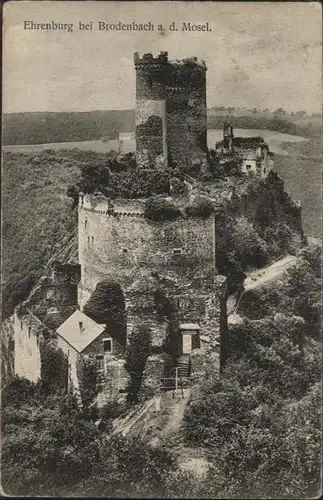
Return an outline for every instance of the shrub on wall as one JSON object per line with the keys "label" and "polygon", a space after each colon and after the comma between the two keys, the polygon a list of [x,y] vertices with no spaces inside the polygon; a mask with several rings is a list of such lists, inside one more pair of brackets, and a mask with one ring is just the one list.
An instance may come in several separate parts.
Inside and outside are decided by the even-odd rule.
{"label": "shrub on wall", "polygon": [[116,339],[121,345],[125,346],[126,342],[125,311],[125,301],[123,292],[121,287],[118,283],[107,280],[105,280],[98,283],[88,302],[84,305],[83,312],[99,324],[106,324]]}
{"label": "shrub on wall", "polygon": [[144,215],[147,219],[155,221],[170,221],[176,219],[182,215],[180,211],[173,203],[166,199],[161,197],[154,197],[146,200],[145,211]]}
{"label": "shrub on wall", "polygon": [[45,394],[48,394],[56,392],[60,390],[67,391],[68,373],[68,360],[61,348],[57,349],[49,342],[40,343],[41,367],[41,382],[42,388]]}
{"label": "shrub on wall", "polygon": [[128,402],[136,402],[138,398],[138,395],[141,385],[143,374],[146,367],[147,360],[150,352],[151,337],[150,330],[147,325],[141,325],[132,333],[126,355],[125,369],[130,374],[130,383],[128,389]]}
{"label": "shrub on wall", "polygon": [[78,377],[80,394],[84,413],[88,419],[93,421],[97,419],[98,415],[98,411],[95,402],[95,400],[99,392],[102,379],[96,365],[95,359],[91,358],[83,358],[78,361],[77,366],[77,373]]}
{"label": "shrub on wall", "polygon": [[211,200],[205,197],[201,197],[194,200],[191,205],[188,205],[185,209],[187,215],[193,217],[197,217],[206,218],[210,216],[214,211],[214,209],[213,204]]}

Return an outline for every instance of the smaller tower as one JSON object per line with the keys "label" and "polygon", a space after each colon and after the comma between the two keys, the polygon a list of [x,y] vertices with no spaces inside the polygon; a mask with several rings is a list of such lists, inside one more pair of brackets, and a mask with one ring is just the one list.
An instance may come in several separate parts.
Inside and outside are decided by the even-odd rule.
{"label": "smaller tower", "polygon": [[233,129],[232,125],[229,123],[224,123],[223,130],[223,141],[224,149],[229,152],[231,152],[233,148],[233,137],[234,139]]}

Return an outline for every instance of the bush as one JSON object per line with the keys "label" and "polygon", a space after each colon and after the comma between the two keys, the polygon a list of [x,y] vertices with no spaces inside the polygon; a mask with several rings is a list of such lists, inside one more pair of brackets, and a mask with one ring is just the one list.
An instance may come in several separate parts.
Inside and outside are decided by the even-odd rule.
{"label": "bush", "polygon": [[205,218],[209,217],[213,212],[214,214],[214,209],[212,201],[208,198],[204,197],[198,197],[200,198],[195,198],[195,199],[192,204],[186,207],[185,210],[187,215],[193,217],[198,217]]}
{"label": "bush", "polygon": [[83,311],[84,313],[99,324],[106,324],[116,339],[121,345],[125,346],[126,342],[125,311],[125,301],[123,292],[121,286],[117,283],[107,280],[105,280],[98,283],[88,302],[84,306]]}
{"label": "bush", "polygon": [[171,221],[176,219],[182,216],[181,211],[172,203],[168,200],[164,198],[160,197],[154,197],[146,200],[145,210],[144,214],[147,219],[155,221]]}
{"label": "bush", "polygon": [[130,376],[130,381],[128,397],[128,402],[136,402],[138,397],[138,393],[140,389],[143,375],[150,351],[151,337],[150,329],[145,325],[141,325],[135,329],[131,336],[127,350],[125,368]]}

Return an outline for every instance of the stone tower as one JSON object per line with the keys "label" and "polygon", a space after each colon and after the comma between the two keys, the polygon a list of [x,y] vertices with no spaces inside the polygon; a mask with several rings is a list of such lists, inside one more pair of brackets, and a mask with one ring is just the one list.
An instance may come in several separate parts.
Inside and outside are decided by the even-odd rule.
{"label": "stone tower", "polygon": [[193,58],[173,63],[166,89],[167,135],[168,151],[168,158],[171,163],[175,163],[182,166],[189,166],[196,161],[202,160],[206,156],[207,150],[207,118],[206,95],[206,67],[204,62],[198,62],[196,58]]}
{"label": "stone tower", "polygon": [[134,61],[136,72],[136,115],[135,119],[136,135],[136,151],[138,164],[149,167],[154,165],[157,157],[162,155],[166,164],[167,158],[166,107],[166,97],[165,86],[167,79],[169,65],[167,52],[161,52],[155,59],[152,54],[144,54],[141,59],[138,53],[134,53]]}
{"label": "stone tower", "polygon": [[151,54],[144,54],[141,59],[138,53],[133,54],[136,72],[136,151],[138,164],[142,166],[154,167],[157,158],[162,156],[164,165],[172,165],[189,166],[196,161],[200,161],[207,156],[207,118],[206,95],[206,67],[204,62],[198,62],[196,58],[187,59],[170,63],[167,52],[161,52],[156,58]]}

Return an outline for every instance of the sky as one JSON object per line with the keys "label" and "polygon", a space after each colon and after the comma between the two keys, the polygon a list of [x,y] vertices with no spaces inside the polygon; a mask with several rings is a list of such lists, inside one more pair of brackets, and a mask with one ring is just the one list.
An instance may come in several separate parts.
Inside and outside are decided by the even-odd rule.
{"label": "sky", "polygon": [[[265,109],[283,108],[288,111],[304,110],[308,112],[320,112],[322,99],[322,35],[320,3],[277,2],[273,3],[241,2],[120,2],[58,1],[44,2],[34,1],[9,2],[4,5],[3,82],[3,109],[4,113],[34,111],[81,111],[135,108],[135,73],[133,59],[133,52],[158,54],[161,50],[168,51],[170,60],[194,56],[205,60],[207,67],[207,106],[228,106]],[[144,23],[163,24],[165,32],[97,31],[98,21],[108,23],[129,22]],[[36,23],[73,23],[73,32],[62,31],[24,30],[24,20]],[[197,24],[209,23],[209,32],[181,32],[182,22],[190,22]],[[78,31],[78,22],[92,23],[93,31]],[[180,31],[170,32],[167,28],[174,21]]]}

